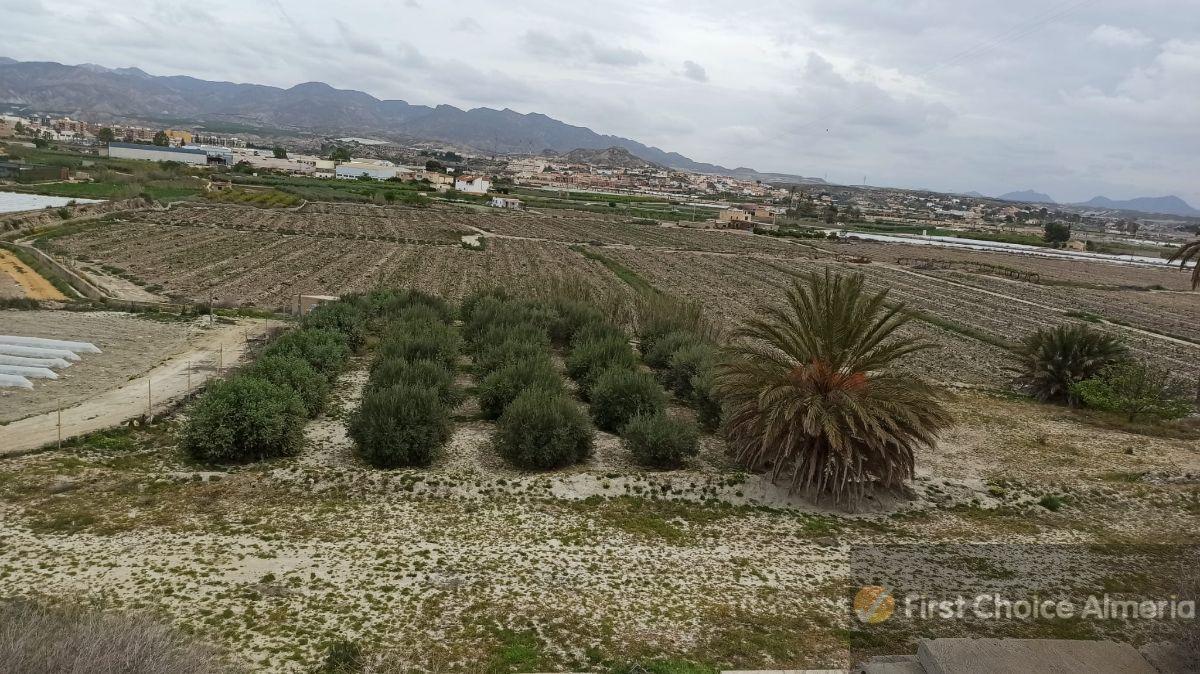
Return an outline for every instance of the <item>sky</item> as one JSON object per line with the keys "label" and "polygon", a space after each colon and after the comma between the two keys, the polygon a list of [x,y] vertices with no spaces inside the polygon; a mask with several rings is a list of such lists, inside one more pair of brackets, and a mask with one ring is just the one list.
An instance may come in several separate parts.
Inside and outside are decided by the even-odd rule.
{"label": "sky", "polygon": [[140,68],[152,74],[288,86],[312,80],[417,104],[504,108],[533,112],[718,164],[822,177],[831,181],[990,194],[1033,188],[1061,201],[1177,194],[1200,208],[1200,7],[1195,0],[837,0],[758,0],[744,3],[712,0],[522,0],[391,1],[209,0],[203,3],[156,0],[97,1],[1,0],[0,53],[13,58]]}

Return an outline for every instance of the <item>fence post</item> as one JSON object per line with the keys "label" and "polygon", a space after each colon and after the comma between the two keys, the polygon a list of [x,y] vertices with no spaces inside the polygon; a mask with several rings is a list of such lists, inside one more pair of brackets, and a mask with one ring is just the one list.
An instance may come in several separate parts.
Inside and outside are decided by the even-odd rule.
{"label": "fence post", "polygon": [[61,404],[59,404],[57,412],[57,448],[61,451],[62,443],[62,427]]}
{"label": "fence post", "polygon": [[153,420],[152,407],[152,396],[151,379],[148,375],[147,380],[147,391],[148,395],[147,402],[147,419],[148,423]]}

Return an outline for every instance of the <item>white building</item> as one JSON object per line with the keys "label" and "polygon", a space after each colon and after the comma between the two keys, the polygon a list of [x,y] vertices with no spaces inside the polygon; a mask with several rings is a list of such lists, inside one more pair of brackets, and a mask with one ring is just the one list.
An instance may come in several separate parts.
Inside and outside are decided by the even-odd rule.
{"label": "white building", "polygon": [[490,182],[482,177],[464,175],[456,179],[454,185],[454,189],[461,192],[476,194],[487,194],[490,189]]}
{"label": "white building", "polygon": [[154,161],[175,161],[189,164],[206,166],[209,162],[209,154],[205,149],[197,148],[177,148],[138,144],[111,142],[108,147],[108,156],[113,158],[132,159]]}
{"label": "white building", "polygon": [[489,203],[489,205],[493,207],[518,210],[522,208],[522,203],[519,199],[503,197],[493,197]]}
{"label": "white building", "polygon": [[358,179],[364,175],[376,180],[386,180],[397,176],[402,169],[393,165],[381,165],[377,163],[372,163],[356,161],[337,163],[334,173],[336,178],[348,180]]}

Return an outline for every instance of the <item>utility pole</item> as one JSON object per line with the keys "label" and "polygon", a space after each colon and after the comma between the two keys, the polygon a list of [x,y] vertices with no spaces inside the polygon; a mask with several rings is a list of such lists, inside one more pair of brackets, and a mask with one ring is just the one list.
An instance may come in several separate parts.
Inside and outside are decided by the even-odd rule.
{"label": "utility pole", "polygon": [[57,446],[61,451],[62,445],[62,427],[61,402],[58,407],[57,414]]}
{"label": "utility pole", "polygon": [[148,422],[152,421],[152,395],[151,380],[149,376],[147,379],[147,391],[148,395],[147,402],[147,420]]}

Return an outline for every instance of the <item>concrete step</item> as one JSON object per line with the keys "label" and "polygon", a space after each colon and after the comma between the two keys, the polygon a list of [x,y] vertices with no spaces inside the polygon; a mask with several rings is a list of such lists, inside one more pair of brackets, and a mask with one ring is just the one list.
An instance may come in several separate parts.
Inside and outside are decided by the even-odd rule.
{"label": "concrete step", "polygon": [[1109,641],[1058,640],[1054,639],[987,639],[952,638],[921,641],[918,647],[917,658],[927,674],[1027,674],[1033,672],[1044,674],[1156,674],[1156,670],[1131,645]]}

